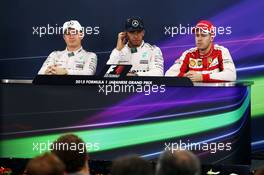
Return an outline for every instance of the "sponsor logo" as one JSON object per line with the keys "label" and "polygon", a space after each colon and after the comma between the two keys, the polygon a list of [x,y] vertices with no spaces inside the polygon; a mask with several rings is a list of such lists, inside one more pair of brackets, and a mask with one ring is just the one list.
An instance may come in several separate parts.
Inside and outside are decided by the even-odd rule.
{"label": "sponsor logo", "polygon": [[195,67],[196,63],[197,62],[193,59],[190,59],[189,66],[191,67]]}
{"label": "sponsor logo", "polygon": [[138,27],[139,23],[138,20],[134,20],[132,21],[132,25],[134,28]]}
{"label": "sponsor logo", "polygon": [[213,60],[210,56],[208,59],[208,63],[210,64],[214,61]]}
{"label": "sponsor logo", "polygon": [[140,60],[140,64],[148,64],[148,60]]}
{"label": "sponsor logo", "polygon": [[197,64],[199,67],[202,66],[202,60],[199,59],[197,63]]}

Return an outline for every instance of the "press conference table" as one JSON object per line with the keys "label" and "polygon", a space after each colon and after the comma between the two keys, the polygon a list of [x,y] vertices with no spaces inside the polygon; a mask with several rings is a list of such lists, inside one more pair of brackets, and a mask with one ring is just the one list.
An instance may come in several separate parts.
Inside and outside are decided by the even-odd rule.
{"label": "press conference table", "polygon": [[[33,143],[47,143],[46,146],[64,133],[75,133],[89,143],[89,151],[91,159],[102,160],[111,160],[119,156],[133,153],[154,161],[164,149],[175,149],[179,146],[184,146],[199,156],[203,163],[222,164],[241,164],[246,165],[250,164],[250,87],[253,82],[200,83],[192,83],[188,80],[184,79],[156,77],[131,77],[123,79],[109,79],[97,77],[75,76],[68,77],[56,76],[40,76],[37,81],[27,80],[13,80],[7,79],[1,80],[1,139],[0,144],[2,151],[0,157],[30,158],[40,154],[40,150],[32,150]],[[18,144],[22,149],[16,149]],[[195,144],[199,146],[193,148]]]}

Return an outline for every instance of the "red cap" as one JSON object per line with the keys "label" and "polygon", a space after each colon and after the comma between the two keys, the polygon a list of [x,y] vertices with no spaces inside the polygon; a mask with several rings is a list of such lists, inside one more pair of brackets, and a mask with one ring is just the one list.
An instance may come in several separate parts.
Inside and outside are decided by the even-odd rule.
{"label": "red cap", "polygon": [[205,20],[201,20],[201,21],[197,23],[197,24],[193,30],[191,31],[195,32],[196,29],[200,29],[207,33],[209,33],[213,36],[215,36],[215,30],[213,24],[209,21]]}

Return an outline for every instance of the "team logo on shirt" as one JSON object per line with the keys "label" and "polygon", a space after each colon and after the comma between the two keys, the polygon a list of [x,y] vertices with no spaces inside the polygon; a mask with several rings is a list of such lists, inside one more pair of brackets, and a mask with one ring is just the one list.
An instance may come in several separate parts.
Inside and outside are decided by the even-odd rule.
{"label": "team logo on shirt", "polygon": [[143,60],[145,58],[147,58],[147,52],[144,52],[142,55]]}
{"label": "team logo on shirt", "polygon": [[209,65],[213,62],[213,58],[211,57],[209,57],[208,60]]}
{"label": "team logo on shirt", "polygon": [[209,63],[209,67],[216,66],[219,64],[218,59],[216,58],[212,60],[211,63],[207,62]]}

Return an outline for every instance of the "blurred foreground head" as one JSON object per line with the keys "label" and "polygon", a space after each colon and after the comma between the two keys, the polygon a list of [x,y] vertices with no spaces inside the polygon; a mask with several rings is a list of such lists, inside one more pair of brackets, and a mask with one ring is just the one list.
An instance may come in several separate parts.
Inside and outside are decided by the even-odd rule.
{"label": "blurred foreground head", "polygon": [[175,152],[167,151],[161,154],[160,158],[159,158],[156,170],[156,175],[200,175],[201,170],[200,166],[200,162],[196,155],[195,156],[192,152],[184,150],[181,150],[177,151],[173,151]]}
{"label": "blurred foreground head", "polygon": [[48,153],[46,153],[42,155],[34,158],[30,160],[26,167],[26,174],[29,175],[63,175],[64,173],[65,167],[61,160],[56,156],[54,154]]}
{"label": "blurred foreground head", "polygon": [[75,173],[79,172],[85,174],[89,174],[88,157],[88,155],[85,142],[79,137],[77,135],[71,134],[65,134],[58,138],[51,146],[52,153],[56,155],[62,160],[66,167],[66,172],[69,173]]}
{"label": "blurred foreground head", "polygon": [[127,156],[116,159],[113,163],[111,171],[111,175],[153,175],[153,170],[151,164],[147,161],[137,156],[133,155],[129,156]]}

